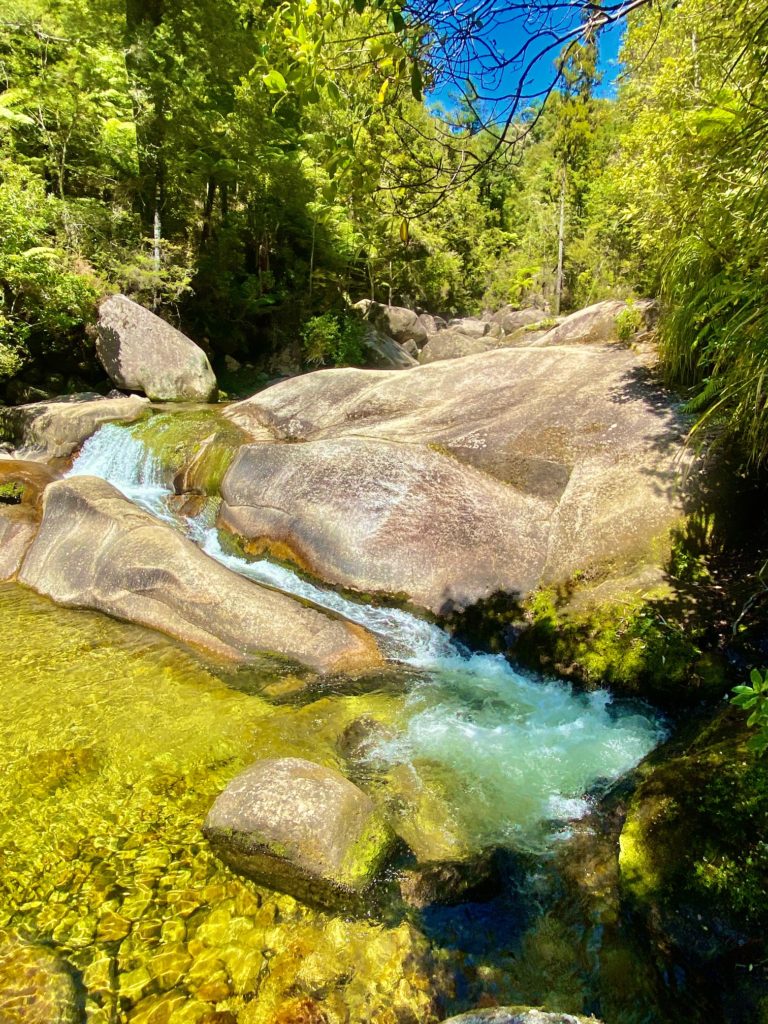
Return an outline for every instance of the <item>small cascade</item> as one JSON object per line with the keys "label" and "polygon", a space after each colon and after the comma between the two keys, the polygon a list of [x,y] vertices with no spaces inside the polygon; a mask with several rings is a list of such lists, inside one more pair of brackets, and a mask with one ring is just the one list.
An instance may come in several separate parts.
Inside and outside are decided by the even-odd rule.
{"label": "small cascade", "polygon": [[375,633],[387,658],[416,670],[406,701],[410,714],[406,730],[391,740],[380,741],[370,757],[386,763],[427,763],[440,779],[441,788],[452,794],[462,822],[479,844],[505,843],[532,850],[561,823],[585,815],[590,805],[584,794],[597,782],[614,780],[637,764],[666,734],[662,723],[650,710],[621,702],[613,704],[607,691],[581,695],[560,680],[540,681],[514,669],[503,657],[464,651],[441,628],[399,608],[366,605],[307,581],[289,569],[265,559],[250,560],[225,552],[208,514],[190,520],[172,513],[167,502],[172,492],[165,483],[158,459],[125,426],[104,425],[84,446],[70,474],[100,476],[156,516],[179,527],[211,557],[235,573],[335,612]]}
{"label": "small cascade", "polygon": [[172,492],[166,483],[159,459],[138,439],[133,436],[128,428],[112,423],[102,425],[85,443],[67,476],[94,476],[106,480],[138,505],[165,521],[173,521],[166,502]]}

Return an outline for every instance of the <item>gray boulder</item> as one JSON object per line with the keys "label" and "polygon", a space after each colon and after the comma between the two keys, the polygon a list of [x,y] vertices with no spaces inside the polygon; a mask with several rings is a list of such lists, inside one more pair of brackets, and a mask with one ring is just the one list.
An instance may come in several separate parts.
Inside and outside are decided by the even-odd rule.
{"label": "gray boulder", "polygon": [[408,341],[413,341],[420,347],[427,342],[427,332],[418,315],[413,311],[403,307],[383,305],[368,299],[364,299],[355,304],[354,308],[367,320],[382,332],[401,344]]}
{"label": "gray boulder", "polygon": [[149,399],[136,396],[105,397],[94,393],[84,393],[16,407],[0,409],[0,429],[20,447],[20,453],[29,458],[47,460],[69,457],[92,434],[104,423],[113,421],[132,422],[144,415],[149,407]]}
{"label": "gray boulder", "polygon": [[540,321],[545,318],[545,314],[542,310],[532,307],[520,309],[507,305],[487,317],[490,324],[498,324],[507,335],[521,328]]}
{"label": "gray boulder", "polygon": [[448,323],[448,328],[452,331],[470,338],[481,338],[488,334],[491,325],[479,319],[471,318],[460,318],[452,320]]}
{"label": "gray boulder", "polygon": [[421,313],[418,318],[425,331],[428,339],[432,335],[445,328],[447,325],[444,319],[425,313]]}
{"label": "gray boulder", "polygon": [[[573,313],[535,343],[542,346],[562,345],[601,344],[610,344],[619,341],[618,323],[617,318],[628,309],[628,303],[621,300],[606,300]],[[651,300],[640,300],[633,303],[631,308],[635,310],[643,328],[650,326],[655,320],[657,305]]]}
{"label": "gray boulder", "polygon": [[236,777],[217,798],[205,821],[203,832],[218,856],[237,871],[307,902],[335,905],[366,889],[377,875],[391,845],[391,835],[370,798],[338,772],[301,758],[261,760]]}
{"label": "gray boulder", "polygon": [[368,362],[373,368],[386,369],[406,369],[417,365],[417,361],[404,347],[373,324],[366,323],[363,342],[368,352]]}
{"label": "gray boulder", "polygon": [[421,351],[419,357],[419,363],[425,364],[448,359],[455,359],[488,351],[500,347],[500,339],[490,333],[474,337],[457,331],[451,327],[432,336]]}
{"label": "gray boulder", "polygon": [[96,346],[97,354],[109,377],[120,388],[144,392],[150,398],[157,401],[183,401],[206,402],[215,401],[218,393],[216,380],[206,355],[196,344],[161,318],[123,295],[117,294],[107,298],[100,305]]}
{"label": "gray boulder", "polygon": [[18,574],[18,580],[63,605],[90,608],[155,629],[222,656],[242,662],[264,653],[277,653],[319,672],[356,671],[379,665],[383,661],[373,638],[362,628],[326,614],[233,573],[202,552],[190,539],[141,510],[104,480],[85,476],[69,478],[50,484],[44,495],[42,523]]}

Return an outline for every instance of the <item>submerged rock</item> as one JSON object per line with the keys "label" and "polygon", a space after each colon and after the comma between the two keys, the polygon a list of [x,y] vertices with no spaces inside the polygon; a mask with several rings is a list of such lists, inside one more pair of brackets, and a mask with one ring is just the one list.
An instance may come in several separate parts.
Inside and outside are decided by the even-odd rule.
{"label": "submerged rock", "polygon": [[369,797],[335,770],[298,758],[280,758],[258,762],[232,781],[215,802],[204,823],[204,832],[217,854],[235,870],[306,901],[333,905],[371,885],[391,846],[391,835]]}
{"label": "submerged rock", "polygon": [[192,541],[143,511],[103,480],[85,476],[66,479],[50,485],[45,494],[42,524],[19,573],[19,580],[64,605],[92,608],[156,629],[234,660],[245,661],[261,652],[281,654],[320,672],[352,672],[380,665],[382,658],[372,637],[362,628],[308,607],[289,597],[236,575],[200,551]]}
{"label": "submerged rock", "polygon": [[0,935],[0,1020],[5,1024],[78,1024],[84,1018],[79,1006],[72,974],[66,964],[48,948],[27,943],[10,935]]}
{"label": "submerged rock", "polygon": [[111,380],[120,388],[142,391],[151,399],[159,401],[188,401],[207,402],[215,400],[218,392],[216,380],[206,355],[196,344],[161,318],[123,295],[117,294],[107,298],[100,306],[96,347],[98,356]]}
{"label": "submerged rock", "polygon": [[341,438],[288,446],[252,445],[241,448],[223,480],[221,522],[235,532],[249,538],[267,538],[282,545],[316,575],[364,591],[404,592],[415,602],[437,613],[470,604],[502,588],[525,593],[536,584],[547,556],[547,523],[552,509],[537,498],[507,486],[449,456],[430,448],[362,438]]}
{"label": "submerged rock", "polygon": [[72,395],[47,401],[0,410],[0,426],[21,449],[21,454],[43,460],[69,457],[102,424],[113,421],[133,422],[145,414],[149,407],[149,399],[136,396],[122,396],[115,398],[107,398],[94,393]]}
{"label": "submerged rock", "polygon": [[629,563],[660,565],[665,556],[669,532],[681,519],[679,492],[683,468],[683,423],[670,399],[649,383],[646,365],[629,349],[582,346],[505,349],[419,367],[405,374],[346,369],[310,374],[278,385],[230,408],[224,413],[256,439],[305,443],[253,445],[243,450],[228,471],[223,484],[225,522],[248,537],[279,541],[325,579],[365,591],[400,593],[440,613],[498,590],[522,598],[540,585],[566,582],[575,573],[623,572]]}
{"label": "submerged rock", "polygon": [[509,1006],[478,1009],[467,1012],[443,1021],[441,1024],[601,1024],[594,1016],[589,1018],[558,1012],[550,1012],[523,1006]]}

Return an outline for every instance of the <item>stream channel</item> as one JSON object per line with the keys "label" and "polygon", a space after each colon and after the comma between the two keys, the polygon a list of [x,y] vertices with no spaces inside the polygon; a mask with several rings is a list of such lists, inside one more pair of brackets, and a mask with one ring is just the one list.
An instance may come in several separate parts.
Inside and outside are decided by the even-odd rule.
{"label": "stream channel", "polygon": [[[176,511],[168,459],[142,439],[141,425],[107,424],[85,443],[69,473],[102,477],[153,515],[179,529],[230,570],[358,622],[376,635],[390,663],[373,681],[335,680],[313,686],[299,685],[296,669],[272,658],[237,670],[151,631],[91,612],[64,609],[16,584],[0,585],[0,613],[4,619],[2,665],[15,667],[0,719],[0,741],[7,760],[0,792],[0,818],[13,824],[3,843],[0,923],[57,949],[76,970],[88,1022],[303,1024],[429,1022],[478,1004],[525,1003],[566,1011],[599,1013],[608,1024],[637,1024],[664,1019],[653,995],[659,982],[623,930],[596,927],[563,911],[563,884],[554,865],[600,794],[665,738],[665,722],[645,705],[612,700],[606,690],[582,695],[561,681],[533,678],[496,656],[465,650],[436,625],[402,609],[366,604],[314,583],[269,560],[240,555],[215,526],[215,498],[190,519]],[[366,915],[331,914],[236,876],[215,859],[201,836],[200,826],[213,799],[238,772],[259,757],[299,755],[337,768],[380,800],[418,861],[459,863],[478,881],[452,902],[403,900],[397,881],[419,877],[418,863],[405,851]],[[162,439],[164,422],[186,413],[155,413],[153,437]]]}

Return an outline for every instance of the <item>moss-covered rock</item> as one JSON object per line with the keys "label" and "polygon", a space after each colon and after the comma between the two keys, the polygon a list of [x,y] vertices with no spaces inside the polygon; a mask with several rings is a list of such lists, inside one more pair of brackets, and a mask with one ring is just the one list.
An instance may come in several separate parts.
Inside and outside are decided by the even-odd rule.
{"label": "moss-covered rock", "polygon": [[650,769],[632,799],[620,839],[619,866],[624,893],[645,918],[658,945],[697,965],[721,962],[738,952],[745,965],[765,958],[765,929],[768,919],[768,763],[753,758],[746,749],[748,734],[739,716],[727,710],[682,753]]}

